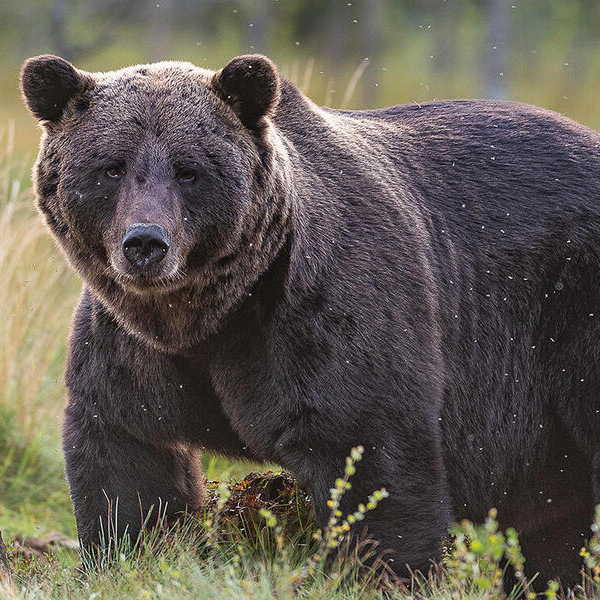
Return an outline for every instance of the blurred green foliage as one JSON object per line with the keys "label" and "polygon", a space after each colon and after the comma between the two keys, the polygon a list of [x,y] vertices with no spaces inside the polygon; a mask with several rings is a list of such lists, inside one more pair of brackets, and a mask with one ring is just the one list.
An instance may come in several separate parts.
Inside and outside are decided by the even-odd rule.
{"label": "blurred green foliage", "polygon": [[[595,105],[600,85],[600,3],[593,0],[124,0],[1,0],[0,5],[0,124],[14,119],[17,129],[16,150],[33,157],[38,133],[21,104],[17,90],[18,67],[26,57],[41,53],[57,53],[88,70],[108,70],[134,63],[168,59],[189,60],[201,66],[217,68],[238,53],[265,52],[316,101],[333,106],[370,107],[454,97],[499,96],[553,108],[594,128],[600,128],[600,113]],[[350,84],[354,73],[360,75],[355,91]]]}

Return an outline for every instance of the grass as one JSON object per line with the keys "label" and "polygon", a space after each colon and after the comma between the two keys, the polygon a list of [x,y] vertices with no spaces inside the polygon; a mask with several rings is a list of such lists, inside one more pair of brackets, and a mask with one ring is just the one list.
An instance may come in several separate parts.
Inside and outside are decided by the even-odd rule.
{"label": "grass", "polygon": [[[327,555],[353,521],[361,519],[359,511],[350,518],[336,515],[328,532],[316,537],[314,522],[309,520],[290,532],[268,511],[256,513],[251,527],[228,527],[226,536],[221,534],[225,520],[215,520],[214,513],[198,516],[161,538],[151,536],[133,549],[124,547],[115,550],[111,567],[88,575],[75,568],[80,558],[74,553],[61,549],[48,560],[16,561],[16,574],[9,580],[0,576],[0,599],[29,599],[204,598],[296,598],[326,600],[424,599],[437,600],[484,599],[502,597],[500,563],[505,559],[519,565],[520,553],[515,532],[499,533],[493,515],[481,528],[465,523],[454,527],[455,538],[437,582],[420,578],[404,588],[386,586],[374,576],[358,577],[355,561],[333,559]],[[33,205],[27,163],[13,158],[14,133],[9,127],[0,137],[0,304],[3,313],[0,322],[0,527],[7,543],[17,534],[40,536],[56,530],[73,537],[77,533],[64,475],[59,439],[61,407],[65,396],[62,374],[70,319],[81,285],[54,244]],[[208,479],[240,479],[257,466],[206,455],[202,458]],[[593,540],[585,557],[589,572],[579,596],[585,598],[600,597],[595,577],[600,573],[600,542]],[[332,502],[334,509],[352,470],[348,470]],[[521,588],[513,591],[512,598],[528,598]],[[544,592],[549,600],[557,594],[555,585]]]}
{"label": "grass", "polygon": [[7,533],[22,531],[32,534],[47,528],[59,528],[72,533],[73,526],[67,491],[63,480],[58,441],[58,417],[63,399],[62,370],[70,313],[79,285],[51,241],[33,207],[30,190],[22,183],[29,179],[26,167],[11,162],[13,132],[7,129],[1,138],[0,169],[0,302],[3,316],[0,331],[0,523],[8,523]]}

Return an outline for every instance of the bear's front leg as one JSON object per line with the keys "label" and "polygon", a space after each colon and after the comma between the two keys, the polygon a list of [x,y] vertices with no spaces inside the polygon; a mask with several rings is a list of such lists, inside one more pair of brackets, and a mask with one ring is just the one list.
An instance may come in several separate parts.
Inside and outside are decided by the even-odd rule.
{"label": "bear's front leg", "polygon": [[[369,443],[363,438],[364,454],[350,480],[352,488],[343,495],[340,507],[343,516],[339,522],[355,511],[361,503],[366,505],[368,498],[374,491],[385,488],[389,495],[373,510],[367,511],[363,520],[352,524],[350,532],[352,541],[350,549],[357,543],[361,544],[361,555],[366,565],[373,565],[376,560],[383,562],[398,577],[409,578],[411,573],[418,570],[426,574],[434,563],[440,560],[443,540],[446,536],[451,517],[450,499],[447,492],[442,458],[435,436],[420,432],[419,444],[410,444],[411,435],[406,431],[407,441],[399,443],[392,440]],[[283,444],[281,460],[313,493],[318,525],[322,528],[327,526],[332,510],[328,502],[336,480],[344,474],[345,456],[349,454],[352,443],[343,443],[337,440],[319,442],[318,436],[312,433],[310,443],[299,442]],[[369,539],[375,543],[362,543]]]}
{"label": "bear's front leg", "polygon": [[63,447],[66,460],[66,470],[74,506],[80,542],[83,548],[106,544],[110,540],[121,540],[126,534],[134,542],[143,525],[150,528],[160,519],[170,522],[182,512],[198,510],[204,503],[203,479],[197,450],[182,443],[162,444],[144,442],[111,423],[105,423],[100,416],[89,411],[85,405],[72,397],[65,411],[63,434]]}
{"label": "bear's front leg", "polygon": [[205,446],[235,453],[239,445],[235,436],[228,434],[227,424],[215,404],[209,386],[197,367],[182,357],[165,354],[151,348],[119,327],[111,316],[86,290],[77,311],[70,343],[66,379],[69,396],[64,412],[63,441],[67,475],[76,514],[79,536],[84,547],[121,537],[127,532],[133,542],[147,517],[147,525],[152,526],[160,516],[170,520],[185,509],[194,511],[203,505],[203,480],[199,460],[199,448]]}

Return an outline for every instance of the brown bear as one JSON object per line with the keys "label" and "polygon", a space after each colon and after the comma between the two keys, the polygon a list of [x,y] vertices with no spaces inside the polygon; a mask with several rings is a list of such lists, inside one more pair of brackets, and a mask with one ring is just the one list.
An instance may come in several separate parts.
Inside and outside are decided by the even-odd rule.
{"label": "brown bear", "polygon": [[436,102],[365,111],[341,111],[317,106],[277,72],[271,60],[255,55],[237,57],[217,72],[173,62],[136,66],[109,73],[85,73],[59,57],[45,55],[26,60],[20,80],[26,104],[44,128],[35,177],[38,204],[55,238],[85,283],[71,332],[66,381],[70,392],[64,415],[63,446],[80,539],[84,547],[100,543],[100,536],[136,535],[152,506],[170,516],[202,506],[204,494],[197,449],[279,463],[313,493],[319,525],[327,523],[329,492],[351,447],[362,445],[366,452],[341,507],[351,511],[373,491],[385,486],[389,495],[355,533],[372,535],[399,576],[437,560],[451,519],[480,519],[495,505],[502,525],[519,529],[530,572],[576,582],[580,566],[578,556],[600,496],[600,149],[600,135],[553,112],[516,103],[477,100]]}

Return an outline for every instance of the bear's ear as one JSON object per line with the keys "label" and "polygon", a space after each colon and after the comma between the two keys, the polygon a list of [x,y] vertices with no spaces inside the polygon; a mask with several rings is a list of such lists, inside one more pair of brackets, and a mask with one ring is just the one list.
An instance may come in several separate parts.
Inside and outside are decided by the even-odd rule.
{"label": "bear's ear", "polygon": [[84,89],[85,85],[91,81],[90,77],[75,69],[71,63],[59,57],[51,55],[41,55],[26,60],[21,68],[20,83],[21,91],[26,105],[35,118],[46,121],[55,122],[59,121],[68,102]]}
{"label": "bear's ear", "polygon": [[214,74],[211,81],[211,86],[218,96],[232,107],[244,125],[250,128],[255,128],[260,125],[263,117],[271,115],[276,107],[280,97],[280,86],[278,72],[273,62],[264,56],[256,54],[239,56],[231,60],[225,67]]}

